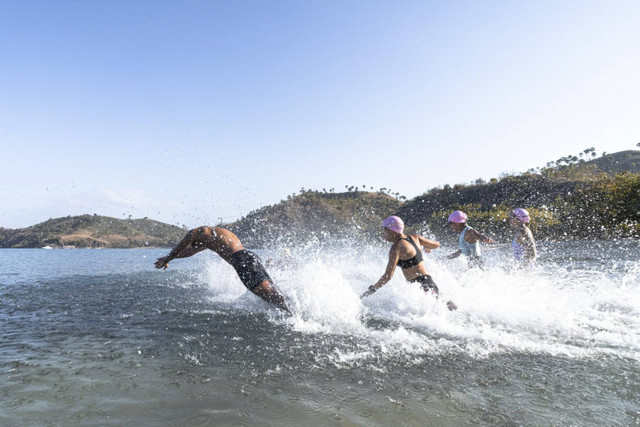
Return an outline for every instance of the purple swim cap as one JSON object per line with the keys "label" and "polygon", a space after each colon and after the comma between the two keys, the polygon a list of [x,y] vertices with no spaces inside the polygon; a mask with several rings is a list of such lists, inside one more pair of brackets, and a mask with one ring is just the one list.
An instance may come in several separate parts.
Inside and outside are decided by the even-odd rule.
{"label": "purple swim cap", "polygon": [[454,212],[450,214],[448,218],[448,222],[461,223],[465,223],[467,219],[467,214],[461,211],[454,211]]}
{"label": "purple swim cap", "polygon": [[392,231],[399,233],[403,233],[404,227],[404,223],[402,219],[396,216],[390,216],[383,221],[382,226]]}
{"label": "purple swim cap", "polygon": [[524,223],[529,223],[530,221],[530,216],[527,210],[520,208],[513,210],[512,214],[513,214],[515,218],[523,222]]}

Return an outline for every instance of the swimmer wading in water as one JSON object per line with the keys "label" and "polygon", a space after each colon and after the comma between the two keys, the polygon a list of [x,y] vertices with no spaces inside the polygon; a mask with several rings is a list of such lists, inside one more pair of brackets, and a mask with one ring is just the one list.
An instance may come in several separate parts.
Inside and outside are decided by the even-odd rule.
{"label": "swimmer wading in water", "polygon": [[[401,267],[406,280],[411,283],[418,282],[423,290],[427,293],[431,292],[438,296],[440,291],[432,278],[427,272],[420,247],[424,247],[427,252],[440,247],[439,242],[428,239],[421,236],[407,235],[403,234],[404,228],[404,224],[401,218],[392,215],[383,221],[383,236],[386,241],[393,243],[389,253],[389,260],[385,272],[381,278],[364,293],[360,296],[363,298],[372,294],[391,280],[397,266]],[[446,304],[450,311],[458,308],[451,300]]]}
{"label": "swimmer wading in water", "polygon": [[266,271],[257,255],[245,249],[237,236],[229,230],[219,227],[201,226],[188,232],[181,242],[166,256],[157,259],[154,266],[159,269],[167,269],[170,261],[177,258],[184,258],[189,257],[205,249],[209,249],[215,252],[225,261],[234,267],[244,285],[253,293],[268,302],[283,310],[290,312],[283,296],[277,289]]}
{"label": "swimmer wading in water", "polygon": [[461,255],[465,256],[468,260],[469,267],[473,267],[484,268],[484,262],[481,256],[480,242],[492,244],[496,242],[493,239],[482,234],[467,225],[467,214],[461,211],[455,211],[449,215],[448,220],[451,229],[460,235],[458,240],[459,250],[447,256],[450,259],[455,258]]}
{"label": "swimmer wading in water", "polygon": [[510,225],[516,232],[512,244],[512,248],[516,267],[521,268],[529,268],[534,266],[537,255],[536,243],[532,233],[527,224],[529,224],[531,219],[528,210],[519,208],[512,211],[510,219]]}

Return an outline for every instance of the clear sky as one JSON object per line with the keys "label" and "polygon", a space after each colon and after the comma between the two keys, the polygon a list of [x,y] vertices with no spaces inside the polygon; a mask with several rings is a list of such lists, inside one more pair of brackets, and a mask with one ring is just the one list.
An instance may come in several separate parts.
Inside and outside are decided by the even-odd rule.
{"label": "clear sky", "polygon": [[189,227],[234,219],[304,188],[344,190],[345,185],[389,188],[411,199],[435,186],[496,177],[505,172],[519,172],[594,146],[598,153],[633,149],[640,140],[640,1],[468,1],[282,0],[266,1],[28,1],[0,0],[0,227],[26,227],[53,217],[87,213],[114,216],[148,217]]}

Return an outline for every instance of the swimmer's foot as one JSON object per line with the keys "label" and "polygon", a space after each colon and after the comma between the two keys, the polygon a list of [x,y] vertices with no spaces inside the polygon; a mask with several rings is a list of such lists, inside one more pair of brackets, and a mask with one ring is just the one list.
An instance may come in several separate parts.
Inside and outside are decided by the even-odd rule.
{"label": "swimmer's foot", "polygon": [[447,303],[447,307],[450,311],[454,311],[458,309],[457,305],[452,301],[448,301]]}

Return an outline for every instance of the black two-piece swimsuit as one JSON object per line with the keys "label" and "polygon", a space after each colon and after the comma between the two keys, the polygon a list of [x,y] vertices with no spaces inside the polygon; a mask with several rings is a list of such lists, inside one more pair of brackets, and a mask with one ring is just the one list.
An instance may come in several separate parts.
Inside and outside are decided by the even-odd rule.
{"label": "black two-piece swimsuit", "polygon": [[[416,255],[406,260],[398,260],[397,265],[403,269],[411,268],[419,264],[423,261],[423,257],[422,252],[420,249],[411,237],[407,236],[406,238],[401,238],[397,240],[406,240],[414,247],[416,251]],[[421,284],[421,288],[426,292],[433,291],[437,294],[440,292],[437,286],[434,282],[431,276],[427,274],[428,275],[421,275],[413,279],[409,280],[410,283],[418,282]]]}

